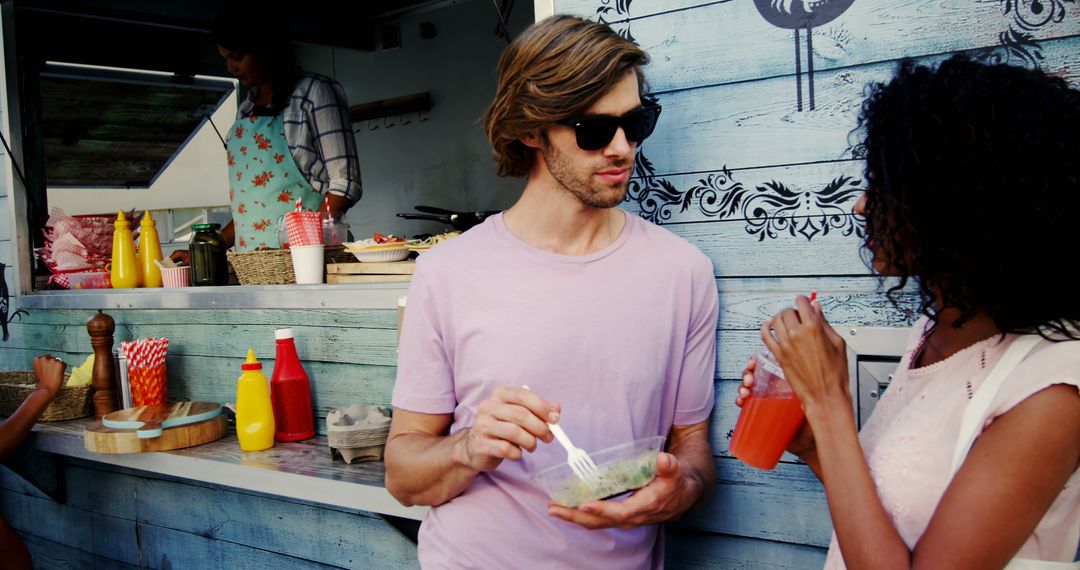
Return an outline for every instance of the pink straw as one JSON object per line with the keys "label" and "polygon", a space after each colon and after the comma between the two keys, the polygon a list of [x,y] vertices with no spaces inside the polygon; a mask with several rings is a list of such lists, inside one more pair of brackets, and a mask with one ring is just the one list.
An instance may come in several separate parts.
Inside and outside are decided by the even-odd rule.
{"label": "pink straw", "polygon": [[298,212],[302,211],[302,197],[299,197],[296,202],[294,212]]}

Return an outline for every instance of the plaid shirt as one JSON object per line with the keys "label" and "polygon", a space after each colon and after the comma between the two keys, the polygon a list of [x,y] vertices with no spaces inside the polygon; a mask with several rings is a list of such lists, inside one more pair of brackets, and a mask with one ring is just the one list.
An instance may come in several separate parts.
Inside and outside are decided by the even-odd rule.
{"label": "plaid shirt", "polygon": [[[283,112],[284,132],[292,155],[300,171],[320,194],[328,193],[344,197],[353,205],[359,200],[362,194],[361,174],[355,140],[348,114],[347,100],[342,86],[331,78],[313,73],[303,73],[297,83]],[[243,119],[255,112],[256,89],[252,89],[238,108],[237,119]]]}

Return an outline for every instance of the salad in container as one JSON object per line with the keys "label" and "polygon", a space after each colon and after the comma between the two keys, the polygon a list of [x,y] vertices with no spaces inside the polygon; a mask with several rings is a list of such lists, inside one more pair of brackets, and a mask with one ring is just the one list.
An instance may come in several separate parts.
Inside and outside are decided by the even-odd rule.
{"label": "salad in container", "polygon": [[652,436],[589,453],[600,471],[600,483],[592,486],[576,476],[567,462],[542,470],[533,477],[545,490],[551,499],[558,505],[573,508],[590,501],[612,498],[645,486],[655,478],[657,455],[662,450],[666,438],[662,436]]}

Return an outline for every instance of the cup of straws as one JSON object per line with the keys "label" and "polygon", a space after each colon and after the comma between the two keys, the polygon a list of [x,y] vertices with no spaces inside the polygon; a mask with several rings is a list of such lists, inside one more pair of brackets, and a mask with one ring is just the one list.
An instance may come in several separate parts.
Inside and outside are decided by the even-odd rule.
{"label": "cup of straws", "polygon": [[167,378],[165,362],[169,342],[167,338],[145,338],[121,343],[121,348],[127,360],[128,374],[132,405],[136,406],[163,404],[167,403]]}

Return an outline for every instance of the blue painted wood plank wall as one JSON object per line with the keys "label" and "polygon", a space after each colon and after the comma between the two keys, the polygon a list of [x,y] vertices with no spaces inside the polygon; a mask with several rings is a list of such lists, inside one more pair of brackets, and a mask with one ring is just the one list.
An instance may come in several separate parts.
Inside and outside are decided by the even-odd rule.
{"label": "blue painted wood plank wall", "polygon": [[[862,183],[862,167],[851,131],[866,82],[886,79],[901,56],[934,62],[957,50],[1021,65],[1037,65],[1077,83],[1080,66],[1080,6],[1060,0],[1046,0],[1038,16],[1024,3],[999,1],[859,0],[812,34],[814,100],[811,109],[805,29],[799,35],[801,80],[796,74],[795,32],[769,24],[757,7],[788,6],[792,0],[667,0],[557,0],[555,9],[607,22],[645,47],[654,59],[647,75],[665,110],[656,133],[643,147],[627,208],[691,240],[713,258],[721,304],[718,337],[717,401],[711,433],[720,478],[710,503],[669,529],[667,559],[672,568],[820,568],[831,527],[820,486],[805,467],[789,460],[768,474],[748,468],[729,456],[728,441],[737,413],[732,403],[740,370],[757,345],[757,325],[800,293],[817,290],[833,323],[902,327],[914,319],[910,309],[897,310],[883,300],[858,251],[858,221],[849,213]],[[0,469],[0,511],[23,533],[42,566],[180,568],[176,560],[195,560],[189,567],[219,567],[243,561],[242,566],[411,568],[415,556],[393,531],[367,515],[155,478],[84,462],[71,462],[66,466],[70,502],[60,506]],[[114,310],[118,340],[162,334],[171,337],[169,391],[175,397],[229,402],[244,352],[249,345],[272,367],[272,328],[294,325],[302,358],[313,379],[315,413],[321,418],[331,408],[357,402],[388,404],[394,376],[394,311],[184,310]],[[12,324],[12,339],[0,346],[0,369],[26,369],[35,355],[50,351],[74,363],[90,351],[83,325],[90,311],[35,311]],[[0,262],[13,259],[9,212],[0,217]],[[312,530],[321,520],[349,528],[328,538]],[[243,522],[240,512],[255,513],[269,523]],[[740,207],[719,207],[738,195]],[[784,195],[788,203],[765,202]],[[86,492],[90,479],[97,494]]]}
{"label": "blue painted wood plank wall", "polygon": [[[711,568],[819,568],[831,528],[821,488],[803,465],[784,463],[772,474],[748,469],[730,457],[726,445],[738,411],[731,405],[742,365],[758,344],[756,330],[761,320],[796,296],[816,289],[826,304],[825,311],[834,323],[899,326],[912,322],[912,295],[901,298],[903,311],[884,303],[859,251],[861,223],[850,211],[864,184],[854,124],[868,82],[887,80],[902,57],[932,63],[960,51],[984,60],[1039,67],[1080,85],[1080,5],[1059,0],[1042,2],[1037,13],[1031,3],[1002,1],[864,0],[718,0],[555,0],[555,13],[569,13],[606,23],[648,51],[653,61],[645,73],[664,110],[655,134],[642,145],[627,207],[695,243],[713,259],[721,301],[717,395],[712,438],[720,476],[715,495],[707,507],[679,522],[667,548],[671,566]],[[794,3],[832,18],[798,34],[783,23]]]}

